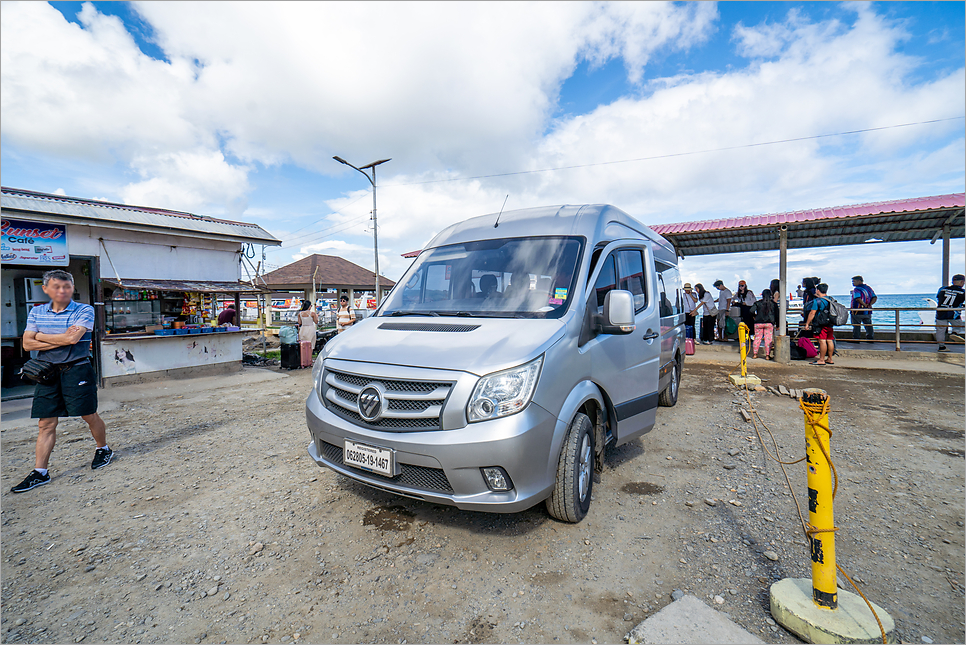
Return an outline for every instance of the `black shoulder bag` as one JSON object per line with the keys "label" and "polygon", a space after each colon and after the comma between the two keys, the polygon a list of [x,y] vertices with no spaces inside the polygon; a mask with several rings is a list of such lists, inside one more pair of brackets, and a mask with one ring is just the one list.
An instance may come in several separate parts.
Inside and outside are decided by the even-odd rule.
{"label": "black shoulder bag", "polygon": [[59,371],[57,365],[48,361],[40,359],[32,358],[25,363],[20,372],[22,376],[38,384],[49,384],[54,381]]}

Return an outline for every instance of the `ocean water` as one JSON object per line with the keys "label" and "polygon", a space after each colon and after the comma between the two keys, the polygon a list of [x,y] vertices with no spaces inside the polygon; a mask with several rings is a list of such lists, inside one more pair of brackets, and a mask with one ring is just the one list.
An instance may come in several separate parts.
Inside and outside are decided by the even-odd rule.
{"label": "ocean water", "polygon": [[[928,308],[927,297],[934,300],[936,293],[930,294],[877,294],[877,300],[873,308],[873,325],[886,325],[893,327],[895,323],[895,311],[877,311],[882,307],[917,308]],[[900,328],[912,330],[921,328],[921,321],[917,311],[901,311],[900,316]],[[847,295],[832,295],[837,301],[848,306],[851,297]]]}

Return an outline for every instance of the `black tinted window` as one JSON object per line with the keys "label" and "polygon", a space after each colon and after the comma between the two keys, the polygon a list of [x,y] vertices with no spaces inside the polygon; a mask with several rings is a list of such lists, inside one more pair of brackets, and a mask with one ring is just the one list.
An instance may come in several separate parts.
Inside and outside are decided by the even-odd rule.
{"label": "black tinted window", "polygon": [[616,288],[616,280],[615,261],[612,253],[606,259],[595,285],[595,291],[597,295],[597,303],[599,309],[603,307],[605,297],[608,292]]}
{"label": "black tinted window", "polygon": [[642,254],[641,250],[620,250],[618,254],[619,276],[619,289],[629,291],[634,296],[635,310],[640,312],[646,305],[646,293]]}

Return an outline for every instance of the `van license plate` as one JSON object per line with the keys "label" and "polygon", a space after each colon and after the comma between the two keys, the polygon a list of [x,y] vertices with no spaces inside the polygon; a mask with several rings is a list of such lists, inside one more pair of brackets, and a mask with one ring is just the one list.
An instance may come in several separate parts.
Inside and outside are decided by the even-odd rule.
{"label": "van license plate", "polygon": [[394,476],[394,450],[376,447],[345,440],[343,460],[345,464],[390,477]]}

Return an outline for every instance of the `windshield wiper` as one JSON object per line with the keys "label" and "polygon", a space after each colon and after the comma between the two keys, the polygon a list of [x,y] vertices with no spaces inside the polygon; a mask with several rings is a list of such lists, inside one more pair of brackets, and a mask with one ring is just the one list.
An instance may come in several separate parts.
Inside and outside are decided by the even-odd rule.
{"label": "windshield wiper", "polygon": [[468,317],[481,316],[482,314],[463,311],[458,311],[454,312],[441,312],[436,315],[447,316]]}
{"label": "windshield wiper", "polygon": [[403,316],[429,316],[438,317],[440,314],[433,312],[405,311],[396,310],[389,314],[390,317]]}

